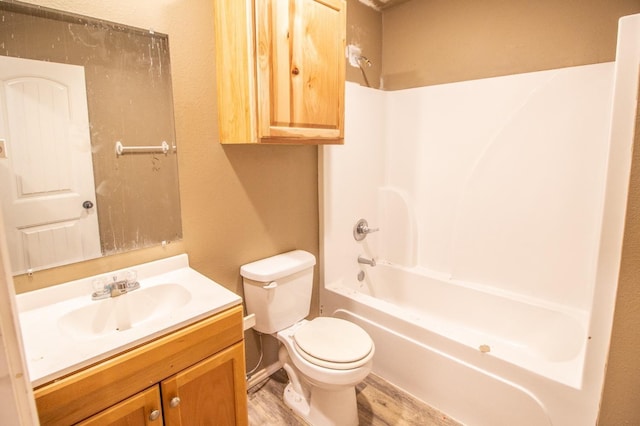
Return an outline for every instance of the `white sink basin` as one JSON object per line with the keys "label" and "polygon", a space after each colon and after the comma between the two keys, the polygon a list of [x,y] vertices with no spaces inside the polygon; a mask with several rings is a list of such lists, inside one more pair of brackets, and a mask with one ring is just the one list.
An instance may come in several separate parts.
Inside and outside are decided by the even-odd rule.
{"label": "white sink basin", "polygon": [[84,339],[96,339],[110,333],[116,333],[140,326],[153,319],[171,315],[176,310],[186,305],[192,298],[191,293],[179,284],[172,283],[168,284],[160,284],[152,287],[144,288],[116,297],[94,301],[89,305],[70,311],[59,318],[58,324],[63,333],[75,338]]}
{"label": "white sink basin", "polygon": [[[37,386],[168,333],[241,303],[239,296],[190,268],[186,254],[127,268],[136,270],[140,288],[120,296],[95,301],[91,299],[93,288],[92,283],[98,276],[90,277],[18,295],[17,299],[20,324],[30,378],[33,386]],[[123,271],[112,271],[108,275],[116,275]]]}

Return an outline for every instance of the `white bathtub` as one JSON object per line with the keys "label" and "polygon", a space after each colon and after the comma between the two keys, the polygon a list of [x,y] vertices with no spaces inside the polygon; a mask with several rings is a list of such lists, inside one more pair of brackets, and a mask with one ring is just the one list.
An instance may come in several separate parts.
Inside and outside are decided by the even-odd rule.
{"label": "white bathtub", "polygon": [[[347,83],[345,99],[345,144],[321,149],[321,216],[320,303],[322,315],[334,315],[355,322],[367,330],[376,342],[374,372],[466,425],[530,425],[579,426],[596,424],[605,376],[618,282],[636,114],[640,57],[640,14],[621,19],[615,63],[590,65],[395,91],[380,91]],[[419,265],[448,275],[432,276],[417,268],[407,269],[357,264],[360,254],[407,266]],[[362,240],[354,239],[353,227],[361,217],[379,231]],[[355,278],[362,268],[369,276],[362,283]],[[450,276],[473,284],[448,280]]]}
{"label": "white bathtub", "polygon": [[358,283],[357,278],[326,284],[321,296],[322,314],[347,319],[362,326],[374,339],[376,346],[373,372],[461,422],[471,425],[532,425],[589,424],[597,407],[579,408],[588,328],[586,314],[491,292],[480,287],[451,282],[426,275],[425,271],[379,264],[373,268],[366,267],[366,279]]}

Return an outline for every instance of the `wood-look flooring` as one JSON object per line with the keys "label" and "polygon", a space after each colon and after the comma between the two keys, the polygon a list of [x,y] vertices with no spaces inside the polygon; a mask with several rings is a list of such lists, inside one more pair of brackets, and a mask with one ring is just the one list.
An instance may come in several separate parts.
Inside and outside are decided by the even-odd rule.
{"label": "wood-look flooring", "polygon": [[[434,426],[462,426],[459,423],[400,390],[374,374],[370,374],[356,389],[360,425],[365,426],[399,425]],[[248,394],[249,416],[249,426],[286,426],[306,425],[306,423],[294,414],[284,403],[282,397],[288,379],[284,370],[279,370],[266,380],[249,389]]]}

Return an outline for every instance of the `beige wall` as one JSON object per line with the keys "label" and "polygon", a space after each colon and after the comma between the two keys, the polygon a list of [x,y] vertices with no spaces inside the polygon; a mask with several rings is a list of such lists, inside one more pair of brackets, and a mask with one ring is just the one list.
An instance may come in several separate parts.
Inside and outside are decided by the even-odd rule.
{"label": "beige wall", "polygon": [[383,14],[383,70],[384,89],[390,90],[519,73],[609,61],[614,60],[618,17],[640,12],[640,0],[599,0],[586,2],[582,0],[492,0],[482,1],[412,0],[398,6],[385,10]]}
{"label": "beige wall", "polygon": [[[587,64],[611,61],[615,58],[617,23],[619,17],[640,12],[640,0],[604,0],[588,2],[577,0],[514,0],[458,1],[436,0],[413,0],[383,12],[383,58],[382,75],[384,88],[390,90]],[[640,425],[640,341],[637,330],[640,325],[640,135],[636,133],[636,146],[632,174],[620,279],[611,347],[599,425]]]}
{"label": "beige wall", "polygon": [[368,81],[368,87],[380,88],[382,67],[382,17],[381,13],[371,8],[366,6],[358,0],[347,0],[347,45],[353,45],[359,47],[363,56],[370,60],[371,66],[369,67],[363,65],[362,69],[357,67],[353,67],[347,61],[346,72],[346,80],[366,86]]}

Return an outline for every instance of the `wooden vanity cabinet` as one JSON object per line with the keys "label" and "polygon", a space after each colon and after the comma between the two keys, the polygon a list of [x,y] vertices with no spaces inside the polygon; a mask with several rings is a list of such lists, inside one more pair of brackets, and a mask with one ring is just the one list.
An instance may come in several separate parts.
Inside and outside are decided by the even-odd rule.
{"label": "wooden vanity cabinet", "polygon": [[163,425],[163,420],[161,408],[161,398],[160,389],[158,385],[139,393],[118,404],[99,413],[82,422],[78,423],[78,426],[103,426],[107,425],[116,426],[132,426]]}
{"label": "wooden vanity cabinet", "polygon": [[[234,346],[191,367],[161,382],[163,411],[165,418],[165,425],[174,426],[188,426],[194,424],[236,425],[246,423],[246,390],[240,395],[237,391],[237,383],[245,381],[244,368],[238,368],[238,363],[244,363],[244,351],[241,345]],[[245,413],[237,413],[239,406],[244,406]]]}
{"label": "wooden vanity cabinet", "polygon": [[36,404],[42,425],[100,425],[166,425],[170,426],[198,424],[247,425],[248,421],[241,305],[237,306],[70,375],[35,389]]}
{"label": "wooden vanity cabinet", "polygon": [[343,144],[344,126],[345,49],[346,37],[346,4],[344,0],[214,0],[219,124],[221,143],[324,144]]}

